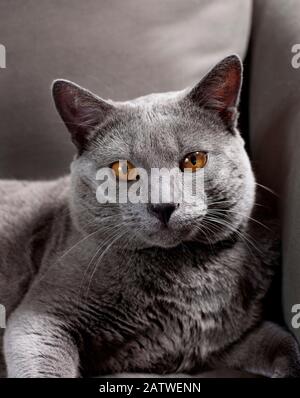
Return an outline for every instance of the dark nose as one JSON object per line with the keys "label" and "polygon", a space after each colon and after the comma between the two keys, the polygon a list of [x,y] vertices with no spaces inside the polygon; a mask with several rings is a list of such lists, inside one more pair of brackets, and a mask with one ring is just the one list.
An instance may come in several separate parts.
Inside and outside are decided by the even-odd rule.
{"label": "dark nose", "polygon": [[166,225],[169,221],[172,214],[178,206],[179,205],[166,203],[167,204],[149,204],[148,206],[148,210],[150,214],[152,214],[159,219],[162,223]]}

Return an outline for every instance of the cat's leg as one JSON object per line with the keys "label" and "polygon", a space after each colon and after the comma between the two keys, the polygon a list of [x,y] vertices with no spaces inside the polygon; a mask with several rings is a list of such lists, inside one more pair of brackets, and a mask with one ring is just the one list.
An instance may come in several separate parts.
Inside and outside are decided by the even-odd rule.
{"label": "cat's leg", "polygon": [[288,332],[274,323],[268,322],[264,322],[257,328],[249,333],[240,341],[233,345],[231,349],[225,354],[222,361],[224,365],[233,368],[247,371],[256,374],[274,378],[300,377],[300,353],[298,344],[294,337]]}
{"label": "cat's leg", "polygon": [[4,351],[8,377],[19,377],[23,378],[32,377],[69,377],[73,378],[78,376],[79,368],[79,357],[78,350],[68,329],[66,324],[54,315],[47,314],[24,308],[21,306],[9,319],[4,338]]}

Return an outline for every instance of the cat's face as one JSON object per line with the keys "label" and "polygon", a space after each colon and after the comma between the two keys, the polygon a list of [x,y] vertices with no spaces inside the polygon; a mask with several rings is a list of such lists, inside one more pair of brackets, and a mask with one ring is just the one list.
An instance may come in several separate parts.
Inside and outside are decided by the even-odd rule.
{"label": "cat's face", "polygon": [[[176,93],[154,94],[123,103],[107,102],[68,82],[58,80],[54,86],[54,96],[58,110],[70,131],[80,154],[72,163],[72,205],[74,216],[82,228],[102,228],[112,240],[124,236],[142,244],[165,247],[172,247],[186,241],[200,241],[210,243],[226,238],[247,221],[253,205],[255,187],[253,175],[243,141],[236,129],[236,111],[241,81],[241,66],[238,57],[232,56],[221,62],[193,89]],[[96,192],[99,183],[96,179],[97,170],[111,167],[111,182],[116,184],[116,194],[121,189],[119,183],[129,191],[137,182],[141,187],[147,176],[148,200],[136,204],[131,201],[102,204],[97,201]],[[150,177],[154,168],[177,171],[177,178],[188,168],[191,184],[200,184],[195,200],[187,200],[189,196],[163,203],[153,203],[151,192],[173,188],[180,181],[175,179],[153,182]],[[122,170],[122,160],[128,161],[129,170]],[[186,185],[182,186],[183,191],[191,187]]]}

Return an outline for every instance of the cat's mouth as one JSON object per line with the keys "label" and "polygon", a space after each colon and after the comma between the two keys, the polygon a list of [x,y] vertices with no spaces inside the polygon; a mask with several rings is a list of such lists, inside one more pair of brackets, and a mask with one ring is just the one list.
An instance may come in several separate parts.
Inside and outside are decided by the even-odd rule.
{"label": "cat's mouth", "polygon": [[161,223],[155,230],[149,231],[144,231],[139,233],[140,238],[148,244],[152,246],[156,246],[164,248],[171,248],[180,245],[183,241],[188,240],[192,236],[194,232],[190,225],[187,224],[186,226],[179,229],[173,227],[167,224],[167,225]]}

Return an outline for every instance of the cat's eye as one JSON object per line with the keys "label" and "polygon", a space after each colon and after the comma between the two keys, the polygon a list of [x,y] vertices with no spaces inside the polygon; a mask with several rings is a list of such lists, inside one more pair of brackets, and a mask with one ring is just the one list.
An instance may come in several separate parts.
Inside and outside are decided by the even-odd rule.
{"label": "cat's eye", "polygon": [[188,169],[194,172],[202,168],[204,168],[207,163],[208,156],[206,152],[200,151],[199,151],[187,154],[184,158],[180,163],[180,168],[183,172],[186,168],[188,171]]}
{"label": "cat's eye", "polygon": [[120,160],[115,162],[111,165],[111,167],[115,174],[118,179],[124,181],[134,181],[138,179],[138,173],[136,168],[131,162],[124,160]]}

